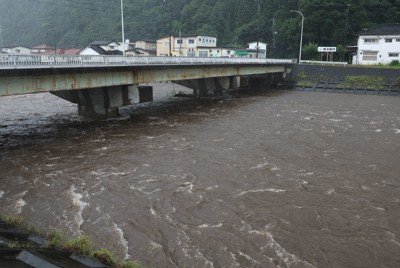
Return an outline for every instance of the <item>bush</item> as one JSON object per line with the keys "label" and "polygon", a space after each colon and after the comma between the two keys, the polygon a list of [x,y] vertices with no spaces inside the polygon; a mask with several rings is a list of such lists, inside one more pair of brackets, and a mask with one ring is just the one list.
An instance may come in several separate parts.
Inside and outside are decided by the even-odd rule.
{"label": "bush", "polygon": [[93,258],[94,258],[104,264],[109,265],[111,266],[116,264],[116,260],[112,253],[109,251],[105,249],[101,249],[93,253]]}
{"label": "bush", "polygon": [[400,61],[398,60],[392,60],[390,64],[388,65],[393,66],[400,66]]}
{"label": "bush", "polygon": [[92,244],[88,238],[83,236],[84,237],[82,237],[75,239],[69,241],[64,244],[63,249],[74,252],[76,254],[82,255],[85,256],[91,256],[92,250]]}

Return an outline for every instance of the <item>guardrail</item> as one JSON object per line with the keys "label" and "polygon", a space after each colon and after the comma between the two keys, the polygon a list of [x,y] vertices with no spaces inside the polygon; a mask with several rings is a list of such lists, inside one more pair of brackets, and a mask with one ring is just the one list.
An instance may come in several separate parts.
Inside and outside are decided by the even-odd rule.
{"label": "guardrail", "polygon": [[46,67],[51,68],[96,67],[107,66],[129,66],[152,65],[201,65],[224,64],[291,64],[296,61],[283,59],[263,59],[241,58],[206,58],[184,57],[144,57],[122,56],[88,55],[40,55],[6,54],[0,54],[0,69],[27,69],[42,68]]}
{"label": "guardrail", "polygon": [[345,62],[341,62],[327,61],[317,61],[305,60],[301,60],[300,64],[320,65],[341,65],[345,66],[349,63]]}

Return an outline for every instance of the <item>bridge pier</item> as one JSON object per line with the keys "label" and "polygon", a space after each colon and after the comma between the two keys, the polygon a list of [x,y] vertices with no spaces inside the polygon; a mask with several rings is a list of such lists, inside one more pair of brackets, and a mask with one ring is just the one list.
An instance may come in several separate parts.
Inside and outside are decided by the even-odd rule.
{"label": "bridge pier", "polygon": [[249,85],[249,81],[248,77],[236,76],[230,77],[221,77],[211,78],[195,79],[174,81],[174,83],[193,89],[193,95],[198,97],[217,96],[222,96],[224,90],[236,89],[242,87]]}
{"label": "bridge pier", "polygon": [[70,90],[51,92],[53,94],[70,102],[78,104],[78,111],[79,115],[85,116],[90,118],[101,119],[115,117],[119,116],[119,107],[139,103],[153,101],[153,88],[150,86],[135,86],[131,85],[129,86],[117,86],[88,89],[74,90]]}

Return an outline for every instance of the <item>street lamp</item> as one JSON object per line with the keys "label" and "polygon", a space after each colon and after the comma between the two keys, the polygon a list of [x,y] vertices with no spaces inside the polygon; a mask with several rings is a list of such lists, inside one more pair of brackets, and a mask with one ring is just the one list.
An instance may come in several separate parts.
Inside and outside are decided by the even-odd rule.
{"label": "street lamp", "polygon": [[258,0],[258,5],[257,20],[257,45],[256,58],[259,58],[259,28],[260,20],[259,22],[260,12],[260,0]]}
{"label": "street lamp", "polygon": [[121,0],[121,19],[122,35],[122,44],[123,56],[125,56],[125,38],[124,25],[124,21],[123,4],[123,0]]}
{"label": "street lamp", "polygon": [[[169,26],[169,33],[170,31],[169,36],[169,56],[172,56],[172,46],[171,48],[172,44],[172,17],[171,12],[170,10]],[[165,0],[164,0],[164,4],[165,2]]]}
{"label": "street lamp", "polygon": [[303,34],[304,20],[304,16],[300,11],[294,10],[290,10],[290,12],[295,12],[301,15],[302,19],[301,30],[300,45],[299,56],[299,65],[301,62],[302,46]]}

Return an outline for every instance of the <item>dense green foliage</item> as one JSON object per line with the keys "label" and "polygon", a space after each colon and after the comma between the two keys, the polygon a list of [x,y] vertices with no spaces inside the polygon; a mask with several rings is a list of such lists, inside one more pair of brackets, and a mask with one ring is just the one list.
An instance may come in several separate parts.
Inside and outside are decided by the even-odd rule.
{"label": "dense green foliage", "polygon": [[[167,0],[124,0],[125,34],[127,39],[155,39],[167,36],[171,30],[173,34],[194,35],[192,34],[218,36],[218,46],[242,46],[249,42],[254,41],[260,36],[260,40],[269,43],[269,52],[272,57],[296,57],[299,43],[301,16],[289,10],[300,10],[304,15],[304,44],[326,46],[336,46],[355,43],[357,34],[361,29],[385,23],[400,23],[400,0],[338,0],[334,1],[314,0]],[[93,40],[121,40],[120,0],[0,0],[0,18],[4,45],[20,45],[31,46],[45,43],[59,47],[82,47]],[[258,18],[258,3],[261,9]],[[273,31],[273,21],[275,21],[275,31]]]}

